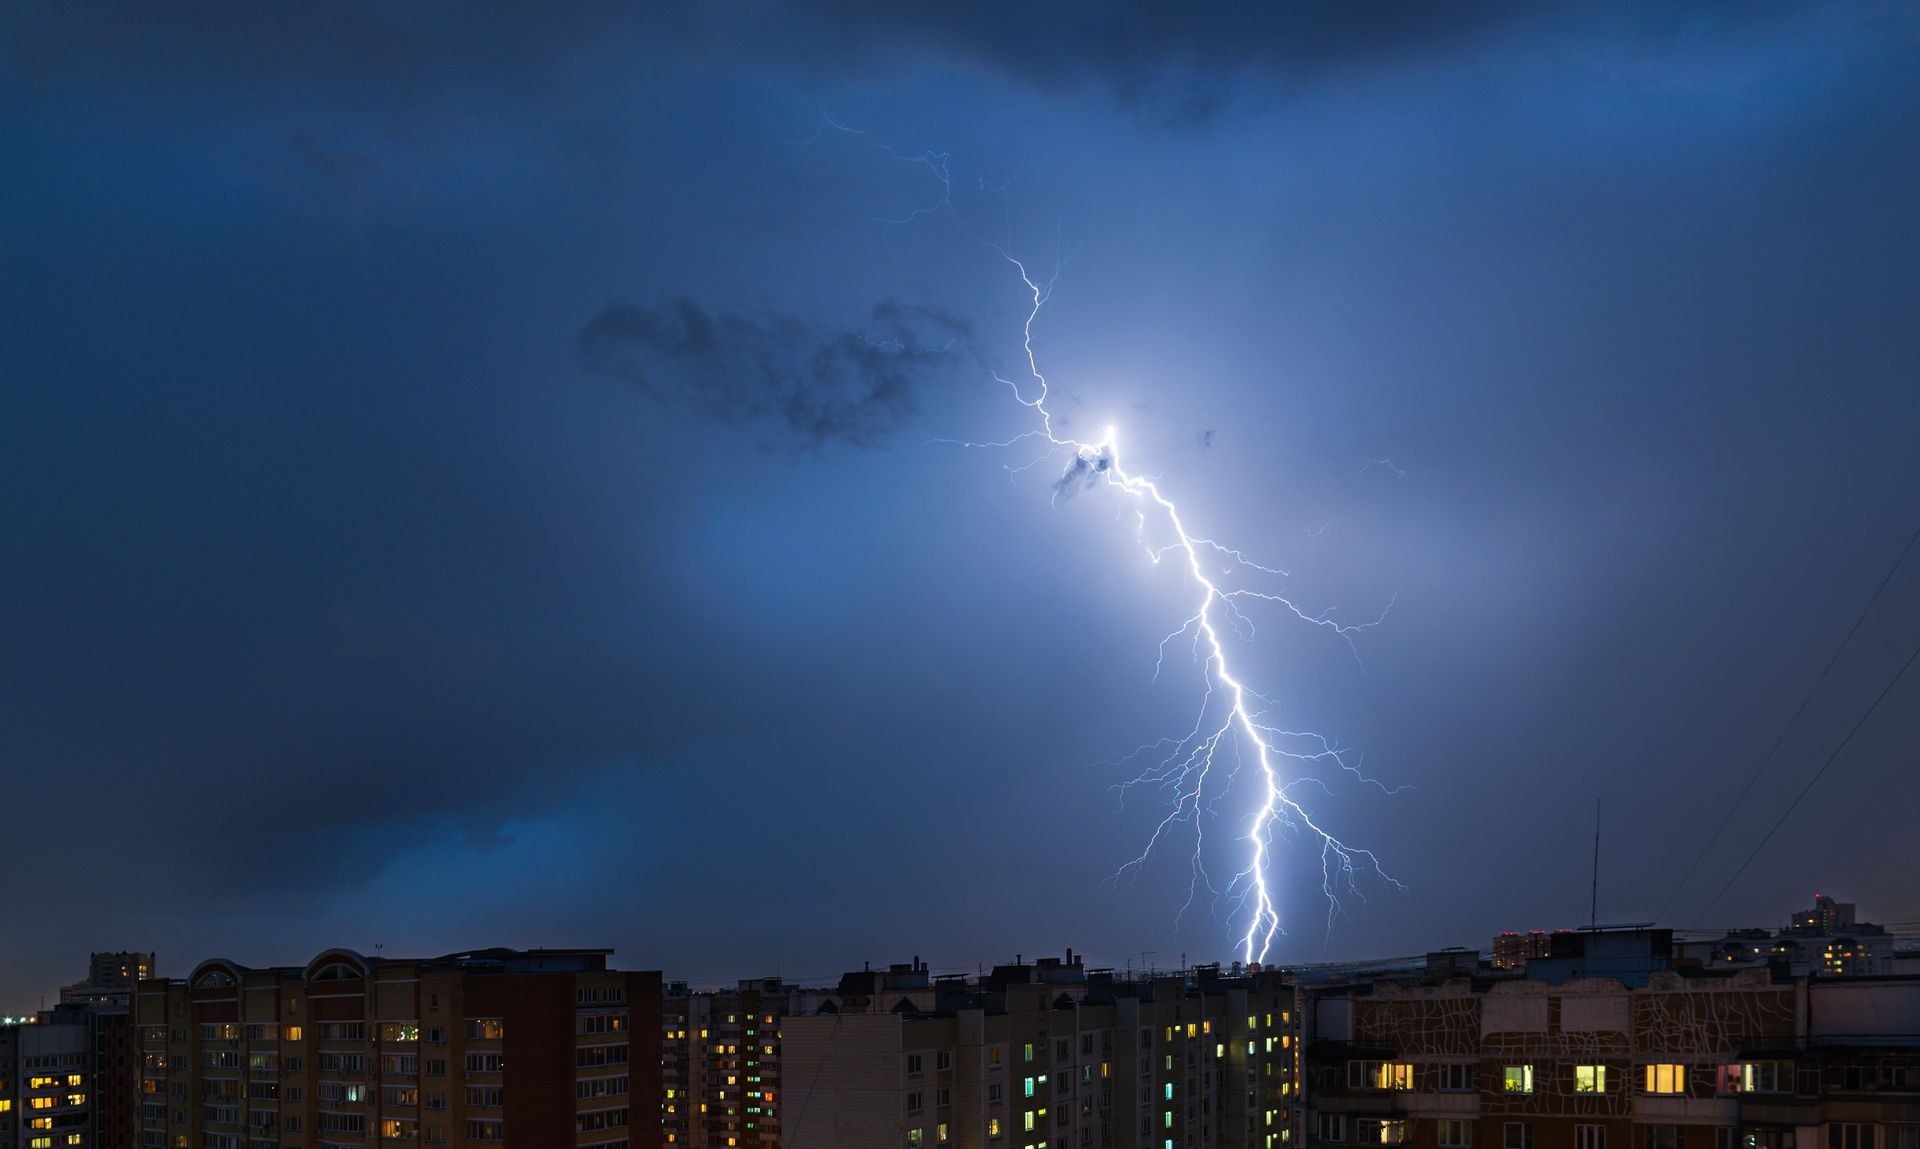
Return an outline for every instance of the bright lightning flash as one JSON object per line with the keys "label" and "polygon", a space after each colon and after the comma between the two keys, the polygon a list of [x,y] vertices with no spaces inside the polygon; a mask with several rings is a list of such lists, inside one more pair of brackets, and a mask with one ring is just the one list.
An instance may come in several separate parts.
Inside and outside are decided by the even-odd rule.
{"label": "bright lightning flash", "polygon": [[[1027,440],[1046,444],[1036,462],[1065,452],[1069,462],[1057,491],[1103,484],[1134,500],[1139,535],[1153,563],[1176,558],[1199,597],[1192,615],[1161,642],[1162,659],[1168,642],[1190,635],[1207,684],[1196,723],[1182,738],[1161,740],[1130,755],[1164,750],[1159,762],[1121,789],[1148,784],[1171,794],[1171,810],[1156,826],[1145,848],[1115,875],[1121,878],[1143,866],[1166,831],[1190,819],[1201,834],[1203,802],[1216,802],[1249,756],[1258,794],[1245,824],[1248,861],[1223,888],[1210,881],[1196,839],[1189,901],[1203,884],[1216,897],[1243,904],[1249,917],[1239,945],[1247,962],[1263,962],[1282,928],[1281,914],[1267,873],[1278,827],[1302,830],[1319,844],[1330,925],[1343,889],[1354,889],[1358,873],[1370,872],[1396,888],[1405,888],[1384,872],[1373,852],[1346,844],[1318,823],[1293,794],[1299,784],[1320,784],[1313,775],[1284,779],[1280,762],[1330,760],[1358,777],[1345,752],[1319,736],[1277,728],[1264,717],[1274,706],[1235,674],[1219,628],[1226,623],[1250,637],[1253,627],[1240,605],[1248,600],[1275,604],[1298,618],[1348,639],[1384,619],[1351,625],[1335,622],[1327,612],[1308,614],[1282,593],[1222,584],[1227,574],[1246,572],[1282,577],[1286,572],[1254,562],[1238,550],[1190,532],[1177,506],[1153,479],[1129,471],[1123,463],[1115,428],[1107,427],[1097,441],[1084,441],[1058,433],[1048,402],[1051,390],[1033,349],[1033,327],[1058,278],[1058,268],[1043,284],[1004,246],[994,249],[1017,271],[1032,300],[1022,333],[1029,380],[1026,385],[995,375],[1017,401],[1038,415],[1039,427],[1007,441],[964,445],[1010,447]],[[1221,782],[1213,778],[1217,763],[1230,748],[1238,759]],[[1156,521],[1172,541],[1149,542]],[[1304,741],[1307,751],[1289,748]]]}
{"label": "bright lightning flash", "polygon": [[[1339,913],[1342,892],[1359,891],[1355,879],[1369,872],[1396,890],[1405,888],[1383,870],[1373,852],[1346,844],[1312,817],[1295,794],[1300,787],[1327,785],[1306,767],[1330,762],[1369,785],[1397,792],[1363,775],[1346,751],[1320,735],[1283,729],[1268,718],[1275,704],[1248,686],[1231,665],[1222,626],[1250,639],[1254,627],[1242,605],[1266,603],[1348,641],[1385,619],[1343,625],[1326,612],[1308,613],[1283,594],[1228,582],[1230,576],[1281,578],[1288,572],[1256,563],[1239,550],[1190,532],[1177,505],[1155,481],[1124,466],[1115,429],[1108,426],[1097,441],[1083,441],[1060,432],[1049,406],[1050,386],[1033,349],[1033,327],[1059,279],[1059,263],[1043,283],[1004,245],[988,245],[1017,272],[1032,300],[1022,331],[1028,379],[1017,381],[993,374],[1036,418],[1036,428],[1000,442],[940,441],[968,447],[1040,446],[1040,455],[1010,471],[1019,473],[1064,454],[1066,463],[1054,497],[1104,485],[1133,501],[1139,538],[1152,562],[1176,559],[1197,596],[1192,615],[1159,643],[1162,663],[1168,643],[1190,636],[1194,658],[1202,666],[1205,691],[1193,726],[1184,735],[1141,746],[1123,762],[1158,754],[1158,761],[1119,789],[1123,795],[1139,786],[1159,791],[1171,805],[1142,850],[1114,875],[1119,881],[1143,868],[1169,830],[1190,820],[1196,829],[1187,909],[1203,888],[1247,917],[1239,944],[1246,962],[1264,962],[1282,928],[1282,916],[1268,873],[1278,830],[1301,832],[1319,846],[1329,929]],[[1244,820],[1245,865],[1222,886],[1215,885],[1202,859],[1203,815],[1214,816],[1250,759],[1256,796]],[[883,222],[906,223],[933,211],[952,211],[949,155],[941,152],[901,153],[829,118],[820,129],[855,136],[896,160],[929,168],[942,187],[938,203]],[[1291,778],[1281,763],[1295,763]]]}

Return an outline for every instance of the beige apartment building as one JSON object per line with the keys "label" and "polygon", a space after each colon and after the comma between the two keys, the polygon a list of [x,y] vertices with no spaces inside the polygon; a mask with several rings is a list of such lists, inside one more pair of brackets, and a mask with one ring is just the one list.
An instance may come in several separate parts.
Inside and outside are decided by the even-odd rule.
{"label": "beige apartment building", "polygon": [[927,1002],[907,993],[894,1002],[884,993],[863,1013],[825,1006],[810,1015],[789,1017],[783,1026],[784,1146],[791,1149],[1276,1149],[1292,1142],[1295,1095],[1294,983],[1280,973],[1223,971],[1217,965],[1167,977],[1117,978],[1109,971],[1089,971],[1069,952],[1068,957],[1000,967],[981,979],[935,978]]}

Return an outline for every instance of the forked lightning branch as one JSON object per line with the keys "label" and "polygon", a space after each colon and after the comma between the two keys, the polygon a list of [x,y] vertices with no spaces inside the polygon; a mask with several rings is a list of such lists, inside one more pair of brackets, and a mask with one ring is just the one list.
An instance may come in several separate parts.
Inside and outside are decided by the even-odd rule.
{"label": "forked lightning branch", "polygon": [[[1177,835],[1191,838],[1191,883],[1183,914],[1202,893],[1227,913],[1245,961],[1264,962],[1282,931],[1283,915],[1271,870],[1284,836],[1300,835],[1317,850],[1329,925],[1358,878],[1368,874],[1399,890],[1372,851],[1348,844],[1315,818],[1303,801],[1302,791],[1327,786],[1319,770],[1330,765],[1354,779],[1368,782],[1342,748],[1328,738],[1283,726],[1275,700],[1254,688],[1234,665],[1224,631],[1251,638],[1250,608],[1272,608],[1348,642],[1383,619],[1349,625],[1299,607],[1289,595],[1266,587],[1288,572],[1255,562],[1241,549],[1194,533],[1160,482],[1128,468],[1116,427],[1090,442],[1063,433],[1049,404],[1052,389],[1034,348],[1035,326],[1059,279],[1059,263],[1041,280],[1005,244],[987,244],[1015,272],[1030,301],[1021,335],[1025,369],[1020,378],[993,375],[1030,414],[1035,426],[1011,438],[989,442],[942,439],[965,447],[1009,449],[1037,446],[1040,454],[1015,469],[1024,472],[1052,458],[1065,466],[1052,490],[1105,489],[1131,505],[1137,537],[1149,562],[1175,566],[1193,592],[1192,613],[1160,641],[1155,677],[1170,650],[1184,645],[1201,668],[1202,694],[1192,727],[1139,748],[1122,761],[1152,760],[1118,788],[1123,795],[1139,790],[1161,796],[1167,807],[1139,852],[1118,868],[1116,881],[1133,876]],[[826,119],[808,144],[830,131],[853,136],[895,160],[925,167],[941,185],[938,202],[881,221],[904,224],[934,212],[953,211],[949,155],[941,152],[901,153],[856,130]],[[1216,881],[1206,864],[1206,838],[1215,822],[1240,843],[1242,861],[1226,881]]]}

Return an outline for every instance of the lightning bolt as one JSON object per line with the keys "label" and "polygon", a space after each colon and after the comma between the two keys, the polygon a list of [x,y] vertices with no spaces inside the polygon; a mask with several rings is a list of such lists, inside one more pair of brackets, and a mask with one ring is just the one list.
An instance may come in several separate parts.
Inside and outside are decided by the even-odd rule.
{"label": "lightning bolt", "polygon": [[[1282,930],[1282,911],[1268,875],[1278,832],[1294,830],[1318,845],[1329,930],[1340,913],[1342,892],[1360,893],[1357,878],[1369,873],[1398,891],[1406,887],[1387,873],[1373,851],[1347,844],[1316,820],[1296,794],[1302,787],[1330,788],[1311,768],[1329,762],[1355,778],[1390,794],[1400,790],[1368,777],[1346,749],[1315,733],[1284,729],[1269,718],[1276,704],[1249,686],[1232,664],[1222,627],[1250,640],[1255,629],[1245,607],[1264,603],[1343,639],[1358,657],[1354,637],[1384,621],[1387,611],[1364,623],[1340,623],[1330,610],[1309,613],[1285,594],[1227,581],[1233,575],[1284,579],[1288,572],[1256,562],[1241,550],[1189,530],[1180,508],[1155,479],[1128,469],[1113,426],[1092,442],[1064,434],[1048,404],[1053,390],[1034,349],[1034,327],[1056,286],[1065,261],[1057,256],[1051,273],[1041,280],[1003,243],[985,244],[1018,275],[1030,302],[1022,328],[1025,380],[991,374],[1035,420],[1032,429],[1000,441],[936,440],[968,448],[1039,448],[1031,461],[1007,468],[1014,477],[1052,459],[1065,459],[1065,469],[1054,485],[1054,503],[1079,491],[1103,487],[1127,499],[1135,512],[1136,536],[1153,565],[1173,561],[1197,593],[1192,613],[1160,642],[1156,680],[1171,642],[1189,637],[1193,658],[1202,666],[1204,687],[1195,722],[1185,733],[1137,748],[1123,763],[1157,752],[1160,759],[1117,788],[1122,798],[1135,789],[1152,788],[1170,806],[1139,853],[1114,873],[1116,883],[1143,869],[1167,834],[1183,822],[1195,826],[1187,911],[1202,889],[1246,918],[1237,943],[1247,963],[1264,962]],[[1250,763],[1255,793],[1251,808],[1240,815],[1247,860],[1225,884],[1216,886],[1203,860],[1205,818],[1222,816],[1219,807]],[[950,156],[944,152],[903,153],[826,117],[808,144],[830,131],[852,136],[899,162],[927,166],[941,186],[939,201],[882,222],[905,223],[953,207]],[[1383,460],[1368,463],[1404,471]],[[1282,762],[1299,767],[1290,777]]]}

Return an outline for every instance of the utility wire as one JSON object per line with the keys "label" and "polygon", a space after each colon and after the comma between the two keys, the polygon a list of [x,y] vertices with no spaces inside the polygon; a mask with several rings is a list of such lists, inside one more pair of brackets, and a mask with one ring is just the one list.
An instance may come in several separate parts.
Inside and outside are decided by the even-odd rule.
{"label": "utility wire", "polygon": [[1920,529],[1916,529],[1806,694],[1758,765],[1701,850],[1654,917],[1655,922],[1664,920],[1667,910],[1697,870],[1797,723],[1909,554],[1920,541]]}
{"label": "utility wire", "polygon": [[1725,894],[1833,763],[1916,661],[1920,659],[1920,645],[1916,647],[1866,710],[1763,837],[1702,913],[1702,919]]}

